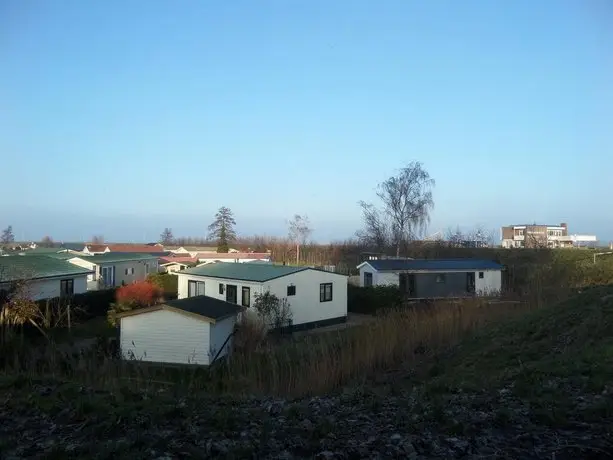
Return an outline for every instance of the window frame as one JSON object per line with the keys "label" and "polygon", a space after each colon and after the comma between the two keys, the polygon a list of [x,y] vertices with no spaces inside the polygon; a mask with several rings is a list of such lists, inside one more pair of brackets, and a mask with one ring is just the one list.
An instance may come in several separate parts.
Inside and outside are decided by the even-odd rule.
{"label": "window frame", "polygon": [[435,282],[438,284],[446,284],[446,274],[444,273],[437,273],[436,275]]}
{"label": "window frame", "polygon": [[[320,283],[320,303],[333,301],[333,285],[332,281],[327,283]],[[326,287],[329,287],[329,297],[328,299]]]}
{"label": "window frame", "polygon": [[485,278],[484,277],[484,272],[482,271],[481,270],[478,274],[478,278],[481,279]]}
{"label": "window frame", "polygon": [[[363,283],[364,287],[372,287],[373,285],[373,273],[371,272],[364,272],[364,276]],[[367,278],[369,281],[369,283],[367,283]]]}
{"label": "window frame", "polygon": [[[294,285],[288,285],[287,287],[286,296],[295,296],[296,294],[296,286]],[[289,289],[293,290],[293,293],[289,291],[291,290]]]}
{"label": "window frame", "polygon": [[[206,286],[204,281],[192,280],[188,280],[188,297],[193,297],[201,295],[205,295],[205,290]],[[194,286],[195,288],[194,292],[195,291],[194,295],[190,295],[191,289],[190,291],[190,286]],[[202,287],[202,293],[199,293],[199,288]]]}
{"label": "window frame", "polygon": [[[251,299],[251,288],[247,286],[242,286],[241,289],[241,306],[246,307],[250,307]],[[245,297],[247,297],[247,301],[245,303]]]}
{"label": "window frame", "polygon": [[[66,279],[61,279],[60,282],[60,297],[69,297],[73,295],[74,295],[74,278],[70,278]],[[68,292],[67,286],[69,285],[70,287],[70,292]]]}

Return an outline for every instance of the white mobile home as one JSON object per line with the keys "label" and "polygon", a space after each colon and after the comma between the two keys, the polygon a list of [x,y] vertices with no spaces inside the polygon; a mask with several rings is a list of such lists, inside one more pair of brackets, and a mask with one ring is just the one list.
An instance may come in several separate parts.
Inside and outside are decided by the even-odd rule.
{"label": "white mobile home", "polygon": [[178,295],[179,299],[200,295],[205,295],[247,307],[252,306],[256,296],[269,292],[281,299],[286,299],[291,310],[293,327],[299,329],[324,326],[347,321],[347,276],[306,267],[294,267],[269,264],[241,263],[212,263],[178,272]]}
{"label": "white mobile home", "polygon": [[68,260],[71,264],[86,268],[93,273],[87,277],[87,290],[93,290],[106,289],[132,283],[146,279],[149,274],[158,273],[158,257],[154,255],[135,253],[117,253],[112,252],[108,253],[90,256],[79,256]]}
{"label": "white mobile home", "polygon": [[0,257],[0,290],[8,290],[14,282],[24,282],[25,295],[32,300],[37,300],[67,296],[87,292],[87,278],[92,272],[87,269],[75,266],[63,260],[46,256],[17,256]]}
{"label": "white mobile home", "polygon": [[357,267],[360,272],[360,287],[389,285],[398,286],[403,293],[412,298],[426,298],[473,295],[498,295],[502,288],[502,266],[494,261],[473,259],[382,259],[365,261]]}
{"label": "white mobile home", "polygon": [[119,325],[121,354],[124,359],[154,362],[207,365],[228,354],[231,348],[233,333],[240,307],[224,301],[204,296],[169,301],[152,307],[130,311],[118,315]]}

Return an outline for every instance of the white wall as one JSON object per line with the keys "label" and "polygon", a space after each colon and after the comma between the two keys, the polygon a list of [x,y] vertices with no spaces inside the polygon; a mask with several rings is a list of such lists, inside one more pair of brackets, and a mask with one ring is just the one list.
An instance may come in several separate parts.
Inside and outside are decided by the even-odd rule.
{"label": "white wall", "polygon": [[[241,306],[242,290],[243,286],[251,288],[251,306],[255,299],[255,295],[269,291],[280,299],[287,298],[292,312],[293,325],[347,316],[347,276],[316,270],[305,270],[293,274],[274,279],[264,283],[259,283],[221,279],[177,273],[178,278],[178,299],[186,298],[188,294],[188,280],[205,281],[205,295],[219,299],[226,300],[226,294],[219,294],[219,283],[237,285],[237,303]],[[333,282],[333,300],[329,302],[319,302],[320,283]],[[287,286],[293,283],[296,287],[296,295],[287,297]]]}
{"label": "white wall", "polygon": [[72,279],[73,281],[74,294],[80,294],[87,291],[87,275],[72,275],[72,276],[35,280],[28,281],[25,293],[32,300],[38,300],[50,298],[59,297],[61,293],[61,280],[68,279]]}
{"label": "white wall", "polygon": [[475,272],[475,290],[478,295],[497,295],[501,292],[502,288],[502,272],[499,270],[487,270],[481,272],[484,276],[481,280],[479,276],[480,271]]}
{"label": "white wall", "polygon": [[178,313],[162,310],[152,312],[121,318],[120,331],[120,341],[121,353],[124,359],[135,359],[144,361],[191,364],[209,364],[210,338],[210,323]]}
{"label": "white wall", "polygon": [[233,332],[237,317],[235,315],[216,322],[215,324],[210,326],[210,361],[212,361],[221,349],[218,359],[228,354],[231,349],[232,342],[232,338],[226,342],[227,338]]}
{"label": "white wall", "polygon": [[191,280],[203,282],[205,283],[205,295],[218,299],[226,300],[226,291],[224,287],[224,294],[219,294],[219,284],[231,284],[237,286],[237,301],[239,305],[241,305],[242,293],[242,287],[245,286],[250,288],[251,304],[254,302],[255,294],[263,294],[262,283],[249,282],[236,280],[230,280],[215,278],[210,278],[201,276],[181,274],[179,271],[176,275],[178,276],[178,299],[187,298],[188,296],[188,281]]}
{"label": "white wall", "polygon": [[373,274],[373,286],[388,285],[392,285],[399,286],[399,277],[398,273],[387,273],[389,272],[381,273],[377,272],[376,270],[369,265],[364,265],[359,269],[360,277],[360,286],[364,288],[364,273],[369,272]]}
{"label": "white wall", "polygon": [[[318,270],[308,269],[286,276],[268,281],[264,287],[279,298],[287,298],[293,315],[292,320],[294,325],[347,316],[347,276]],[[333,283],[333,297],[331,302],[320,302],[320,283]],[[296,287],[296,295],[287,297],[287,286],[293,283]]]}

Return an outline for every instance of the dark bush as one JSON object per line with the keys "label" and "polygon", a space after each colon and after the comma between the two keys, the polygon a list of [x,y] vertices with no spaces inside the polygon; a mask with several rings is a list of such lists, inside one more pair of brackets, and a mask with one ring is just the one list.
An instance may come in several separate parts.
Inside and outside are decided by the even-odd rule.
{"label": "dark bush", "polygon": [[108,310],[113,302],[115,302],[115,293],[116,289],[90,291],[81,294],[77,294],[69,298],[60,298],[44,299],[37,302],[41,309],[45,309],[48,305],[58,305],[62,304],[71,306],[71,309],[74,313],[73,319],[81,321],[101,316],[106,316]]}
{"label": "dark bush", "polygon": [[164,298],[168,300],[176,299],[178,295],[178,276],[173,274],[163,273],[156,273],[148,276],[147,280],[160,287],[163,291]]}
{"label": "dark bush", "polygon": [[398,287],[392,286],[358,287],[350,284],[348,287],[348,311],[356,313],[373,314],[377,313],[379,310],[395,308],[402,304],[402,296]]}

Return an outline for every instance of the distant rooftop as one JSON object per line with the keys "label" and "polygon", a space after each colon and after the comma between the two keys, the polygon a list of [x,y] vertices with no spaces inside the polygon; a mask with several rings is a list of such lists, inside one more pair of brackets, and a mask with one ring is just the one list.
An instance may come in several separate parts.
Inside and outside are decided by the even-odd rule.
{"label": "distant rooftop", "polygon": [[92,255],[87,255],[73,254],[73,257],[77,257],[83,260],[91,262],[95,264],[112,263],[129,261],[148,260],[156,259],[159,257],[155,255],[139,253],[129,253],[119,252],[115,253],[111,252],[109,253],[100,254]]}

